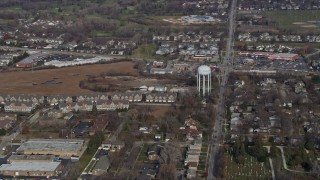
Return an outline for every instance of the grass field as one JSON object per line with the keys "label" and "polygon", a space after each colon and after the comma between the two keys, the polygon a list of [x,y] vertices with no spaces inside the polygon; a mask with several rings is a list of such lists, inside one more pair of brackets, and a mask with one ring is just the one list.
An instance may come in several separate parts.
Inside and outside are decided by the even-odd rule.
{"label": "grass field", "polygon": [[[120,63],[87,65],[83,66],[69,67],[57,69],[38,70],[33,72],[29,71],[25,71],[9,72],[0,73],[0,92],[4,94],[22,94],[41,95],[64,94],[69,94],[76,95],[86,93],[92,93],[91,91],[79,88],[79,81],[87,78],[88,75],[98,75],[103,72],[114,72],[116,71],[129,73],[133,75],[138,75],[137,70],[133,68],[134,64],[133,62],[118,62]],[[44,82],[49,81],[54,79],[62,83],[59,84],[43,84]],[[32,85],[36,83],[38,85]]]}
{"label": "grass field", "polygon": [[99,31],[93,31],[89,34],[92,36],[97,37],[108,37],[112,36],[112,33],[111,32]]}
{"label": "grass field", "polygon": [[155,58],[155,56],[156,46],[153,44],[145,44],[147,45],[142,45],[138,47],[138,48],[133,51],[132,56],[132,57],[139,58],[148,59]]}
{"label": "grass field", "polygon": [[41,131],[37,131],[33,132],[29,132],[31,133],[21,135],[21,138],[28,139],[28,138],[33,139],[45,138],[46,139],[56,139],[60,138],[59,136],[59,132],[51,132],[45,131],[39,132]]}
{"label": "grass field", "polygon": [[279,28],[283,29],[305,31],[315,31],[320,32],[320,26],[316,27],[302,27],[304,26],[299,23],[304,23],[308,21],[319,21],[320,19],[320,10],[301,10],[297,11],[293,10],[289,10],[285,11],[270,11],[266,12],[266,16],[272,20],[275,21]]}
{"label": "grass field", "polygon": [[89,173],[94,167],[97,161],[96,160],[92,160],[85,170],[85,172]]}
{"label": "grass field", "polygon": [[141,150],[140,154],[138,158],[138,161],[147,161],[148,160],[148,156],[147,155],[148,151],[151,146],[151,145],[148,144],[144,144]]}
{"label": "grass field", "polygon": [[131,58],[139,58],[147,60],[169,60],[170,58],[170,56],[168,56],[156,55],[155,53],[157,49],[156,50],[156,45],[152,44],[145,44],[140,46],[132,52]]}
{"label": "grass field", "polygon": [[80,161],[81,167],[81,171],[83,171],[86,167],[92,158],[93,156],[93,154],[88,154],[90,153],[85,152],[81,157],[79,161]]}
{"label": "grass field", "polygon": [[257,161],[254,157],[246,155],[245,157],[245,161],[244,165],[240,165],[235,162],[234,161],[231,156],[227,155],[227,164],[225,168],[226,179],[246,180],[249,179],[255,180],[258,179],[271,179],[271,171],[269,167],[268,168],[267,163],[261,163]]}

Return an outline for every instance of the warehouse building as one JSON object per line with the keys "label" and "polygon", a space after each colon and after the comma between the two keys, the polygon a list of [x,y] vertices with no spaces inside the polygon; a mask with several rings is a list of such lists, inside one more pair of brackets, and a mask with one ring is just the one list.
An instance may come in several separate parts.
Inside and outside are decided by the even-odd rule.
{"label": "warehouse building", "polygon": [[59,171],[60,171],[62,167],[60,163],[61,162],[14,162],[10,164],[2,164],[0,167],[0,174],[4,175],[5,176],[33,176],[48,177],[55,176],[59,175]]}
{"label": "warehouse building", "polygon": [[55,155],[11,155],[7,160],[8,163],[19,162],[52,162],[56,159]]}
{"label": "warehouse building", "polygon": [[260,52],[241,52],[237,53],[241,56],[243,56],[257,58],[262,58],[260,57],[266,58],[272,60],[278,60],[293,61],[297,60],[300,56],[298,54],[290,53],[278,53]]}
{"label": "warehouse building", "polygon": [[55,155],[63,157],[79,156],[81,151],[82,151],[84,144],[84,140],[78,140],[72,139],[68,140],[64,139],[32,139],[25,142],[16,150],[17,154],[23,154],[27,155],[36,154],[46,154]]}

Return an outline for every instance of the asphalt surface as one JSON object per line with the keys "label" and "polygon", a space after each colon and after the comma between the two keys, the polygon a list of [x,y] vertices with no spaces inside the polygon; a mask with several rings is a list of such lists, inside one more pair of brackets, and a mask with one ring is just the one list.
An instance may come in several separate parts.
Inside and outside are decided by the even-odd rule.
{"label": "asphalt surface", "polygon": [[216,163],[218,156],[219,144],[221,143],[222,139],[222,126],[225,116],[225,99],[224,94],[225,92],[229,74],[232,70],[234,53],[233,49],[235,26],[235,15],[237,0],[232,0],[232,4],[230,9],[229,20],[229,29],[227,42],[226,49],[226,54],[223,60],[222,64],[221,73],[221,77],[219,95],[219,99],[216,111],[216,115],[212,138],[211,155],[209,161],[208,175],[207,179],[210,180],[215,179],[217,178],[215,174],[214,174],[216,167]]}

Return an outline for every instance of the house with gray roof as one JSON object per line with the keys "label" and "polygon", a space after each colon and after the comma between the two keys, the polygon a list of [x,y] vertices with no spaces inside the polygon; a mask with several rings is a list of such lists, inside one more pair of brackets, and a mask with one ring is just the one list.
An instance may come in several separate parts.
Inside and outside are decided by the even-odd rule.
{"label": "house with gray roof", "polygon": [[110,169],[111,164],[109,159],[107,155],[103,155],[105,156],[101,156],[95,165],[92,171],[92,174],[95,175],[101,175],[108,172],[109,167]]}

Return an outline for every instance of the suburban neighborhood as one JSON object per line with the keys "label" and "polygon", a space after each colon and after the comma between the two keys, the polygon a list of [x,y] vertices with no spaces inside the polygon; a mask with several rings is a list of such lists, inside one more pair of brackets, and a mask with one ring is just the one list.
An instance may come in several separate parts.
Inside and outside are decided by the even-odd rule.
{"label": "suburban neighborhood", "polygon": [[212,0],[208,1],[190,0],[166,0],[158,1],[138,0],[98,0],[94,1],[82,0],[1,0],[0,8],[0,179],[113,179],[141,180],[228,179],[320,179],[320,173],[320,2],[312,0]]}

